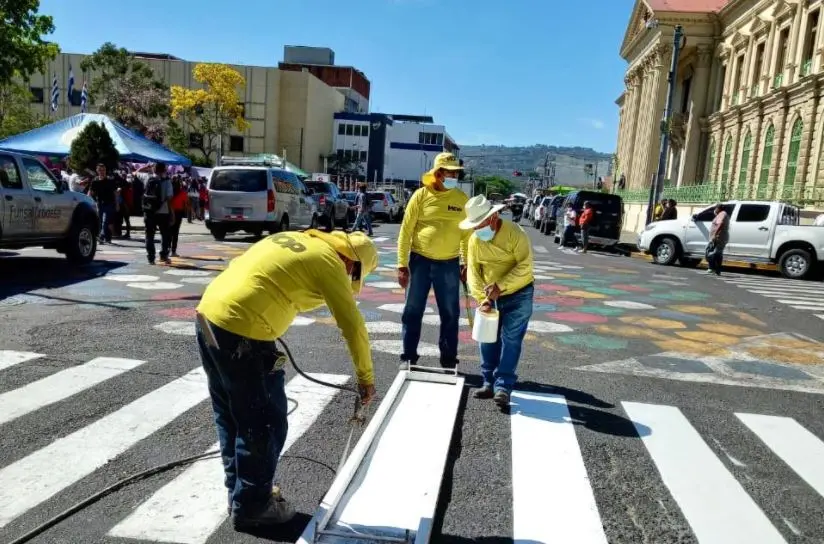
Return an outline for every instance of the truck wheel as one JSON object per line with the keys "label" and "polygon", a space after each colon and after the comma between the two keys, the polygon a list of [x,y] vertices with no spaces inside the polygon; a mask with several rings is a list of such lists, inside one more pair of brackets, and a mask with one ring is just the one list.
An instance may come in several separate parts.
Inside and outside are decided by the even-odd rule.
{"label": "truck wheel", "polygon": [[665,237],[656,244],[652,251],[654,263],[662,265],[673,265],[679,257],[676,240],[671,237]]}
{"label": "truck wheel", "polygon": [[218,228],[214,228],[210,231],[216,241],[221,241],[225,240],[226,234],[227,233],[223,230]]}
{"label": "truck wheel", "polygon": [[779,261],[779,267],[781,272],[784,277],[792,279],[801,279],[808,275],[812,267],[812,259],[810,253],[802,249],[791,249],[783,254]]}
{"label": "truck wheel", "polygon": [[96,227],[95,223],[88,222],[81,222],[73,226],[66,241],[65,250],[65,254],[68,260],[74,264],[85,264],[89,263],[93,260],[96,253],[96,246],[97,242],[95,232]]}

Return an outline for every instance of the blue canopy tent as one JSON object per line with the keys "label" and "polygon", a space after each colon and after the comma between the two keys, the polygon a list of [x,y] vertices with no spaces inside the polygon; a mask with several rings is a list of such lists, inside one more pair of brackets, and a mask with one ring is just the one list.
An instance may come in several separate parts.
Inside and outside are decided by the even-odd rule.
{"label": "blue canopy tent", "polygon": [[190,166],[191,162],[188,158],[170,150],[102,114],[81,113],[30,131],[0,140],[0,150],[14,151],[33,155],[65,157],[69,155],[72,142],[87,123],[94,122],[102,124],[108,130],[122,161],[143,162],[160,162],[172,165]]}

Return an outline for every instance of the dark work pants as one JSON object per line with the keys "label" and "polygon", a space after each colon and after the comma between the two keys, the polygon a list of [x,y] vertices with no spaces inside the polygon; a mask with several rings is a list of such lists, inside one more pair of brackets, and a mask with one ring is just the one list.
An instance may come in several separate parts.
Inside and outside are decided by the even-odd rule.
{"label": "dark work pants", "polygon": [[174,223],[170,227],[171,231],[170,238],[170,248],[172,253],[177,253],[178,240],[181,227],[185,212],[186,211],[175,211]]}
{"label": "dark work pants", "polygon": [[154,261],[155,257],[155,246],[154,239],[155,233],[159,230],[161,238],[161,248],[160,255],[161,259],[165,259],[169,257],[171,241],[171,233],[170,216],[167,214],[158,214],[144,213],[145,237],[145,245],[148,257],[150,261]]}

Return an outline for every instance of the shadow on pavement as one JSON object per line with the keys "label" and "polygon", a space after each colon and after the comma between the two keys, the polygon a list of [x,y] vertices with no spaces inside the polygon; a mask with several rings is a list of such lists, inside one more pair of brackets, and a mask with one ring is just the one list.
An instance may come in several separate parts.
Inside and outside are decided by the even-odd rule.
{"label": "shadow on pavement", "polygon": [[[114,270],[127,266],[127,262],[111,261],[95,261],[87,265],[70,265],[63,257],[32,257],[18,256],[14,258],[0,258],[0,277],[3,281],[0,285],[0,300],[27,293],[32,290],[43,289],[58,289],[104,276]],[[0,254],[1,257],[8,254]]]}
{"label": "shadow on pavement", "polygon": [[536,382],[527,381],[517,383],[516,389],[520,391],[524,391],[536,393],[555,394],[564,396],[568,402],[573,402],[579,404],[586,404],[598,408],[614,408],[614,405],[598,398],[588,393],[577,390],[559,386],[541,384]]}
{"label": "shadow on pavement", "polygon": [[300,538],[304,530],[312,520],[312,516],[304,513],[297,513],[293,519],[287,523],[274,527],[263,527],[242,532],[258,538],[272,541],[283,542],[297,542]]}
{"label": "shadow on pavement", "polygon": [[[432,523],[432,535],[440,535],[443,527],[443,523],[447,508],[452,499],[453,493],[453,484],[455,464],[457,460],[461,455],[463,449],[462,432],[467,401],[470,388],[464,387],[459,404],[458,411],[448,454],[444,469],[442,482],[438,498],[437,505]],[[465,383],[469,383],[469,377],[466,377]],[[437,537],[432,540],[439,541]]]}

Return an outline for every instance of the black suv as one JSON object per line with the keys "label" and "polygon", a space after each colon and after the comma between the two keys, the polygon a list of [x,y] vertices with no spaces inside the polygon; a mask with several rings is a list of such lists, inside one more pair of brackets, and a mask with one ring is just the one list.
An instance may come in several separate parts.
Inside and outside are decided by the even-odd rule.
{"label": "black suv", "polygon": [[[555,231],[555,241],[559,242],[563,235],[563,217],[568,203],[572,203],[579,217],[585,201],[591,203],[594,213],[594,218],[589,233],[589,239],[591,244],[607,247],[611,247],[618,244],[621,236],[623,219],[623,202],[620,196],[608,193],[582,190],[569,193],[559,209],[557,224]],[[580,237],[580,233],[576,233],[576,237]]]}
{"label": "black suv", "polygon": [[317,209],[320,223],[331,228],[338,227],[345,228],[348,224],[348,218],[349,204],[343,194],[334,183],[317,181],[304,181],[305,186],[313,192],[312,196],[316,200],[318,205]]}

